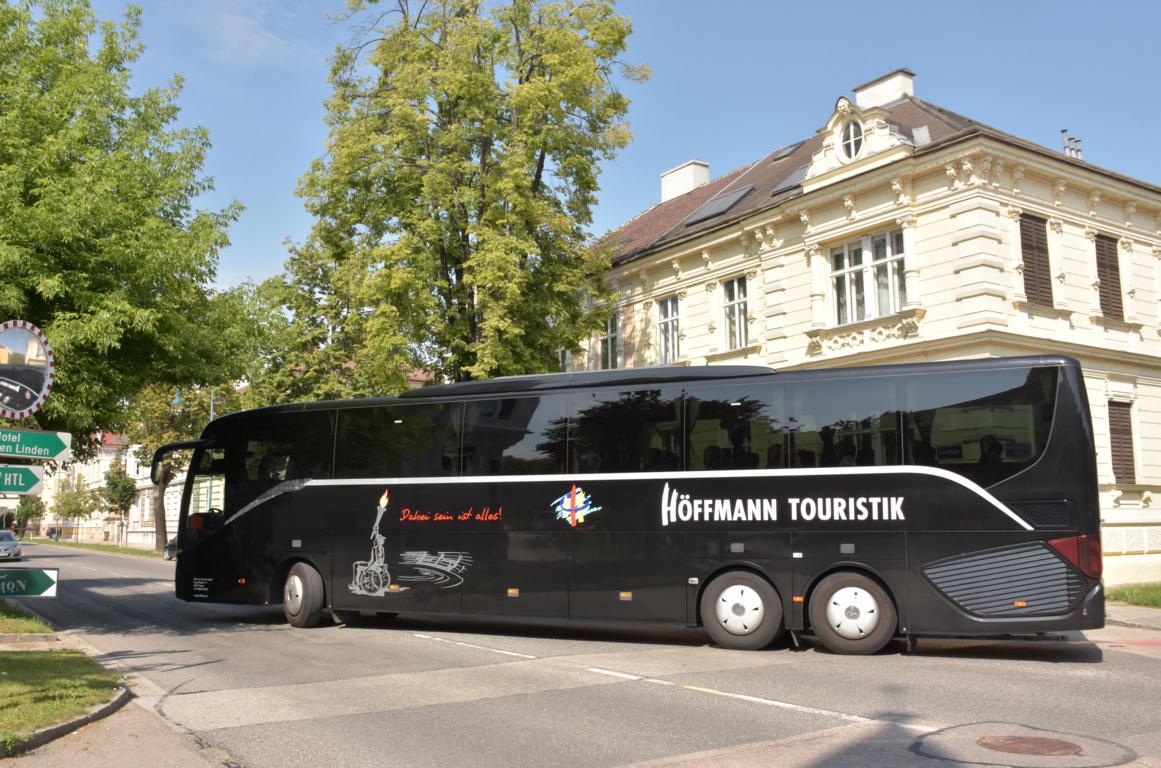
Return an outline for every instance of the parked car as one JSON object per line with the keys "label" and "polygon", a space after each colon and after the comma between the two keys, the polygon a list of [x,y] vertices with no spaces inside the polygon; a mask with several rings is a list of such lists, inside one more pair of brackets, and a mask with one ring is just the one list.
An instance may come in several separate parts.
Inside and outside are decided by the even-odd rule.
{"label": "parked car", "polygon": [[5,530],[0,530],[0,559],[14,560],[18,561],[22,560],[22,549],[20,541],[11,531]]}
{"label": "parked car", "polygon": [[178,547],[177,542],[177,537],[175,536],[169,539],[162,552],[162,556],[164,560],[172,560],[176,556]]}

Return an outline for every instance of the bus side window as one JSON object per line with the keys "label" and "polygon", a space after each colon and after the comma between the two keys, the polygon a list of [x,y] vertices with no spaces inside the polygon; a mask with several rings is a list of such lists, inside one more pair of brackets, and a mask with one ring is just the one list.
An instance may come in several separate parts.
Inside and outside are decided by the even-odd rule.
{"label": "bus side window", "polygon": [[417,402],[398,405],[345,409],[339,411],[338,437],[336,441],[335,474],[336,478],[456,476],[460,471],[462,403]]}
{"label": "bus side window", "polygon": [[599,466],[599,472],[680,471],[685,448],[681,391],[677,388],[663,388],[608,392],[596,392],[572,397],[568,430],[568,466],[570,472],[593,472],[592,466]]}
{"label": "bus side window", "polygon": [[790,457],[796,467],[841,467],[897,465],[902,461],[899,433],[899,406],[902,396],[899,380],[888,376],[877,377],[821,379],[791,386],[792,439],[795,448]]}
{"label": "bus side window", "polygon": [[1057,370],[1054,366],[915,375],[907,379],[907,402],[906,425],[910,463],[937,466],[964,476],[984,486],[990,486],[1013,475],[1036,461],[1047,442],[1055,406]]}
{"label": "bus side window", "polygon": [[781,406],[784,388],[779,386],[730,384],[692,387],[687,390],[687,422],[689,426],[688,438],[690,446],[688,469],[702,470],[777,468],[784,466],[785,426]]}
{"label": "bus side window", "polygon": [[559,395],[547,395],[539,397],[523,397],[468,402],[466,406],[463,442],[463,475],[554,474],[564,472],[567,440],[566,397]]}

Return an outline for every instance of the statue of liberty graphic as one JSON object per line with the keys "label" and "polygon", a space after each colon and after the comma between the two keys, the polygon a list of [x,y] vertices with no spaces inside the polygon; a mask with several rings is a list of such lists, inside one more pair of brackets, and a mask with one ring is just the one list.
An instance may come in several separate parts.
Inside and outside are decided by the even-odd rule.
{"label": "statue of liberty graphic", "polygon": [[380,533],[379,526],[389,503],[389,489],[385,489],[379,500],[375,522],[372,528],[371,538],[373,542],[369,560],[358,561],[353,564],[353,578],[348,587],[352,593],[373,596],[382,596],[391,587],[391,576],[385,558],[385,537]]}

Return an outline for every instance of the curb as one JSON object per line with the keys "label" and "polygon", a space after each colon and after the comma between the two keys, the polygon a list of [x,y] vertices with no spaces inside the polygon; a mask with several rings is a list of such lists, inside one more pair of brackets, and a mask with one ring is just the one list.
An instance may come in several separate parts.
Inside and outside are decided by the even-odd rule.
{"label": "curb", "polygon": [[21,741],[12,748],[3,750],[3,757],[15,756],[36,749],[69,733],[83,726],[102,719],[117,711],[132,698],[132,693],[126,684],[122,683],[121,689],[115,697],[106,703],[94,706],[89,712],[66,722],[44,728],[36,731],[26,739]]}
{"label": "curb", "polygon": [[[0,748],[0,758],[14,756],[36,749],[69,733],[83,726],[102,719],[117,711],[134,696],[127,683],[123,681],[116,696],[103,704],[94,705],[88,712],[66,721],[34,731],[28,738],[20,741],[11,748]],[[43,641],[61,641],[59,636],[56,632],[6,636],[22,638],[15,643],[33,642],[32,638]],[[39,620],[51,625],[46,619],[21,601],[6,598],[4,602],[17,602],[20,608]],[[86,653],[91,659],[95,654],[89,651],[87,644],[83,644]]]}
{"label": "curb", "polygon": [[1161,630],[1161,627],[1153,625],[1124,620],[1112,619],[1106,617],[1105,623],[1108,625],[1130,628],[1157,631]]}

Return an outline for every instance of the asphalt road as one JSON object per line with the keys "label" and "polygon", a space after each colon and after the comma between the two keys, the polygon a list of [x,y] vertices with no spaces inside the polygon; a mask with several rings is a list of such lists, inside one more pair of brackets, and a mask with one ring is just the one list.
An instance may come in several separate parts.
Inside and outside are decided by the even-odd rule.
{"label": "asphalt road", "polygon": [[591,629],[371,618],[357,625],[295,630],[283,623],[280,609],[184,604],[172,596],[172,564],[158,560],[97,554],[48,545],[29,545],[27,566],[60,568],[59,597],[29,603],[61,628],[76,633],[131,675],[137,692],[157,713],[248,768],[322,763],[349,766],[689,766],[706,765],[848,766],[981,764],[1035,766],[1161,765],[1161,634],[1142,630],[1106,629],[1062,642],[923,641],[909,654],[899,642],[873,658],[835,656],[808,642],[799,650],[781,646],[762,652],[725,651],[708,645],[702,633],[681,629]]}

